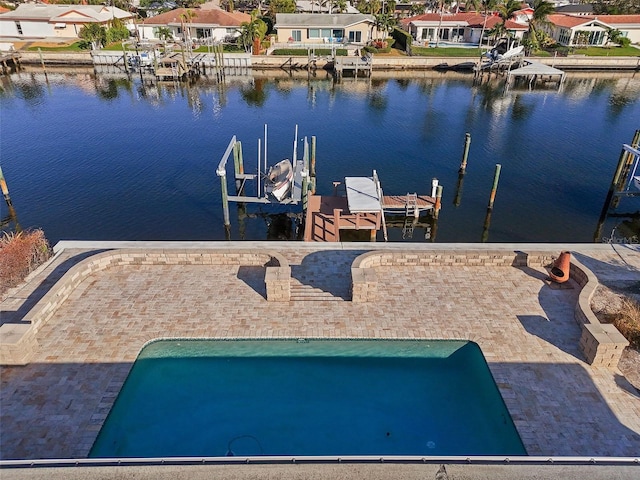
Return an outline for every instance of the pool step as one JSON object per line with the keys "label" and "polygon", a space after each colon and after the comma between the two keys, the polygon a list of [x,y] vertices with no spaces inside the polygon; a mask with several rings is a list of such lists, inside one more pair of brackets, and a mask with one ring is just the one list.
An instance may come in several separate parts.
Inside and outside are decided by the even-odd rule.
{"label": "pool step", "polygon": [[296,301],[345,301],[347,297],[348,292],[344,292],[340,294],[336,295],[336,293],[332,291],[326,291],[320,288],[309,285],[304,285],[292,280],[291,287],[291,300]]}

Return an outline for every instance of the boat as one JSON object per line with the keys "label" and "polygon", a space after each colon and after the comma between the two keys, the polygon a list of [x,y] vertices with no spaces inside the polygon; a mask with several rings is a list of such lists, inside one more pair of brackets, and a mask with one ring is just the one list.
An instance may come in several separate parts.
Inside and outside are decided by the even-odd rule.
{"label": "boat", "polygon": [[268,195],[272,195],[276,200],[281,201],[289,192],[291,188],[293,176],[293,168],[290,159],[285,159],[270,167],[265,178],[265,193]]}

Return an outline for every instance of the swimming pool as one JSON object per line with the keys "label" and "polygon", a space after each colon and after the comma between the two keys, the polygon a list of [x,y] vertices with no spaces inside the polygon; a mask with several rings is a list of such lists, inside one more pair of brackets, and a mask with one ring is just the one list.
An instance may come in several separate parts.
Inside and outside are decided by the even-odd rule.
{"label": "swimming pool", "polygon": [[469,341],[383,340],[288,340],[162,340],[148,344],[140,353],[91,450],[90,457],[254,456],[261,455],[527,455],[478,345]]}

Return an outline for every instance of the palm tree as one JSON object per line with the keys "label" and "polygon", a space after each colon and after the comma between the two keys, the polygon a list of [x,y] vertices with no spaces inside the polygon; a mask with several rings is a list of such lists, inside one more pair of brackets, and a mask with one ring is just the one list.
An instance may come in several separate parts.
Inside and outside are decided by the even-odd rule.
{"label": "palm tree", "polygon": [[507,0],[506,2],[498,6],[497,9],[501,22],[495,26],[492,30],[493,35],[498,37],[510,35],[506,27],[506,21],[512,18],[515,12],[521,9],[522,4],[520,0]]}
{"label": "palm tree", "polygon": [[539,49],[539,41],[538,36],[542,31],[542,27],[546,24],[548,24],[547,16],[551,14],[555,11],[554,5],[546,0],[534,0],[532,7],[534,10],[533,15],[529,22],[529,28],[528,37],[530,45],[535,49]]}
{"label": "palm tree", "polygon": [[[185,43],[190,43],[190,25],[191,21],[196,15],[193,10],[187,9],[179,15],[181,22],[181,26],[183,35],[183,39]],[[186,22],[186,28],[184,27]]]}
{"label": "palm tree", "polygon": [[494,10],[496,6],[497,2],[496,0],[468,0],[466,6],[467,4],[468,11],[472,9],[477,12],[480,8],[483,12],[483,24],[479,41],[479,47],[483,46],[482,45],[483,39],[486,28],[486,23],[489,12]]}
{"label": "palm tree", "polygon": [[440,36],[440,29],[442,24],[444,12],[444,8],[445,4],[450,5],[452,0],[440,0],[439,7],[440,13],[439,22],[436,34],[436,43],[435,47],[437,48],[439,44]]}
{"label": "palm tree", "polygon": [[165,40],[163,41],[171,40],[173,37],[171,29],[167,27],[158,27],[157,32],[156,30],[156,35],[159,40]]}
{"label": "palm tree", "polygon": [[378,33],[383,32],[388,33],[392,32],[396,25],[396,21],[393,16],[386,13],[382,13],[375,15],[375,21],[374,25]]}
{"label": "palm tree", "polygon": [[347,1],[345,0],[332,0],[332,6],[337,12],[338,13],[344,13],[347,9]]}
{"label": "palm tree", "polygon": [[249,22],[243,22],[241,25],[240,37],[239,38],[246,51],[249,52],[252,46],[256,40],[262,40],[267,31],[267,26],[265,22],[257,17],[258,13],[259,12],[255,11],[251,13],[252,20]]}
{"label": "palm tree", "polygon": [[107,36],[105,27],[97,23],[89,23],[80,29],[78,36],[82,39],[87,41],[91,43],[93,49],[97,49],[103,46],[106,42]]}

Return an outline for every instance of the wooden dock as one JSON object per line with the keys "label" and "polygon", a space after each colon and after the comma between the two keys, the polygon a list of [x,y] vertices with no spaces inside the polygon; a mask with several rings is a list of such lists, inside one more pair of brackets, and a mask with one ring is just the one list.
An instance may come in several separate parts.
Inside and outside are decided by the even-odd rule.
{"label": "wooden dock", "polygon": [[371,240],[375,241],[376,232],[380,229],[382,220],[382,212],[375,213],[367,212],[349,213],[347,197],[333,196],[325,196],[309,195],[308,200],[304,237],[304,241],[340,242],[340,230],[369,230],[371,234]]}
{"label": "wooden dock", "polygon": [[385,213],[403,213],[408,216],[411,215],[418,217],[421,212],[432,210],[435,206],[437,200],[433,197],[423,195],[411,194],[405,195],[383,195],[382,202],[382,206]]}
{"label": "wooden dock", "polygon": [[21,56],[18,52],[10,51],[8,52],[0,52],[0,62],[2,66],[2,73],[5,74],[9,73],[12,69],[16,70],[20,68],[20,62]]}
{"label": "wooden dock", "polygon": [[361,57],[357,56],[352,57],[346,56],[336,56],[334,62],[334,74],[338,79],[342,77],[344,72],[352,72],[355,77],[357,77],[359,72],[363,72],[367,76],[371,77],[373,57],[371,54],[367,53]]}

